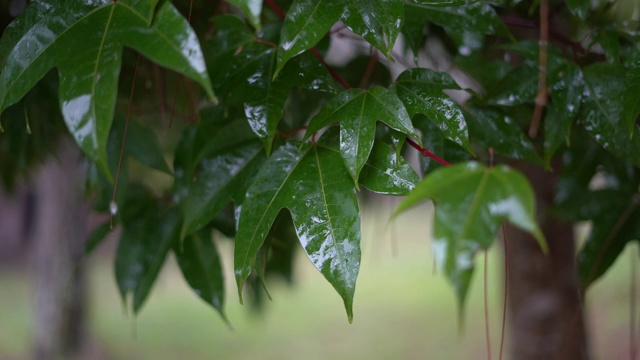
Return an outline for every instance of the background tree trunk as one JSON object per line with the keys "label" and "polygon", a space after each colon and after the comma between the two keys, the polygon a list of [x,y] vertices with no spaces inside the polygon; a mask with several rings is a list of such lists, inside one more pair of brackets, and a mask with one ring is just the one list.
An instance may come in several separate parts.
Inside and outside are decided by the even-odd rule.
{"label": "background tree trunk", "polygon": [[82,195],[85,183],[85,171],[79,149],[72,140],[65,138],[60,141],[57,155],[50,157],[41,169],[35,182],[36,191],[35,224],[33,256],[35,281],[34,326],[34,355],[36,359],[69,359],[74,357],[82,347],[84,340],[85,284],[82,262],[84,244],[87,234],[86,226],[89,209]]}
{"label": "background tree trunk", "polygon": [[564,223],[546,214],[553,203],[557,179],[554,173],[544,171],[541,167],[529,165],[519,167],[528,177],[536,194],[538,219],[549,246],[549,254],[543,254],[535,240],[527,233],[513,227],[507,228],[508,248],[510,313],[512,360],[561,360],[588,359],[588,353],[575,259],[575,244],[572,223]]}

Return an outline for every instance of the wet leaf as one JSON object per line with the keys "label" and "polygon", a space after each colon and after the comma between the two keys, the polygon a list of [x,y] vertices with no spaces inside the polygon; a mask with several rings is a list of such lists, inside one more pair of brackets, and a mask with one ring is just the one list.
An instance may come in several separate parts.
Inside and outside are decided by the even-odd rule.
{"label": "wet leaf", "polygon": [[[471,154],[457,144],[445,138],[442,133],[435,124],[423,115],[418,114],[413,118],[413,122],[422,135],[423,146],[447,161],[453,164],[470,160]],[[421,169],[423,175],[428,173],[433,170],[443,166],[442,164],[428,157],[420,156],[419,161]]]}
{"label": "wet leaf", "polygon": [[236,280],[240,295],[244,283],[256,265],[256,256],[280,210],[287,207],[290,211],[298,237],[308,257],[314,265],[332,285],[343,299],[349,320],[353,317],[352,307],[356,280],[360,262],[360,222],[358,205],[354,186],[340,156],[335,151],[319,146],[306,145],[302,151],[298,149],[299,144],[289,143],[276,150],[261,169],[248,191],[240,213],[234,258],[234,264]]}
{"label": "wet leaf", "polygon": [[[213,93],[197,38],[187,22],[169,2],[164,2],[158,10],[152,25],[150,25],[156,1],[145,2],[129,0],[115,2],[104,0],[88,3],[78,3],[71,5],[37,3],[31,7],[6,30],[0,49],[4,63],[0,77],[0,111],[17,102],[52,68],[57,67],[60,73],[59,99],[63,115],[68,128],[82,149],[100,168],[102,172],[110,176],[106,155],[107,142],[114,112],[123,46],[131,47],[161,65],[181,73],[200,83],[213,100]],[[83,45],[83,51],[76,51],[79,43]]]}
{"label": "wet leaf", "polygon": [[633,136],[629,138],[629,125],[624,121],[623,100],[625,69],[617,65],[597,63],[584,68],[585,95],[583,101],[582,113],[584,114],[582,121],[586,130],[592,135],[597,142],[610,152],[627,160],[640,167],[640,134],[637,127],[633,127]]}
{"label": "wet leaf", "polygon": [[632,60],[625,77],[624,84],[623,98],[624,122],[627,124],[631,134],[633,133],[633,129],[635,126],[636,120],[640,112],[640,54],[638,54],[634,60]]}
{"label": "wet leaf", "polygon": [[371,90],[355,89],[348,90],[339,94],[327,103],[320,112],[309,123],[305,139],[324,127],[339,120],[341,129],[340,142],[340,150],[349,173],[357,184],[360,172],[367,160],[373,145],[377,121],[382,121],[391,128],[417,139],[419,138],[414,130],[407,112],[404,106],[397,96],[388,90],[381,87],[375,87]]}
{"label": "wet leaf", "polygon": [[188,235],[203,227],[213,219],[232,199],[238,207],[242,202],[247,189],[265,159],[264,152],[259,142],[255,141],[235,147],[212,156],[206,157],[199,162],[198,168],[188,185],[187,197],[179,204],[184,216],[184,222],[181,237]]}
{"label": "wet leaf", "polygon": [[435,213],[433,245],[437,265],[449,279],[456,290],[460,311],[464,305],[473,271],[473,258],[478,251],[488,248],[493,243],[497,229],[503,222],[507,221],[531,233],[537,240],[542,248],[546,250],[546,242],[535,220],[534,195],[530,185],[522,174],[503,165],[491,168],[487,168],[475,162],[468,162],[438,169],[429,174],[396,209],[394,216],[427,199],[432,199],[435,204]]}
{"label": "wet leaf", "polygon": [[170,249],[178,237],[179,225],[179,219],[176,209],[165,211],[153,210],[153,204],[141,217],[135,218],[130,222],[124,224],[123,231],[116,254],[115,273],[119,290],[125,304],[129,295],[133,295],[132,306],[134,313],[138,312],[147,298]]}
{"label": "wet leaf", "polygon": [[224,306],[225,294],[224,279],[221,260],[212,238],[209,230],[203,230],[186,237],[181,243],[174,246],[174,251],[179,266],[185,279],[189,285],[198,296],[209,305],[216,309],[225,320]]}
{"label": "wet leaf", "polygon": [[261,29],[261,21],[260,17],[262,10],[262,0],[228,0],[228,2],[238,7],[247,17],[252,26],[253,26],[257,29]]}
{"label": "wet leaf", "polygon": [[493,8],[489,4],[476,3],[467,5],[447,7],[435,5],[424,5],[417,2],[407,4],[409,11],[420,11],[426,19],[440,26],[451,29],[457,32],[469,32],[487,34],[495,34],[505,36],[510,36],[510,33]]}
{"label": "wet leaf", "polygon": [[391,51],[400,32],[404,15],[404,2],[401,0],[375,0],[365,1],[347,0],[345,9],[342,14],[342,20],[352,31],[361,36],[372,45],[381,50],[384,55],[392,59]]}
{"label": "wet leaf", "polygon": [[315,46],[328,32],[340,17],[344,8],[344,2],[339,0],[295,0],[287,12],[281,32],[277,55],[277,68],[276,75],[282,69],[289,59]]}
{"label": "wet leaf", "polygon": [[[134,158],[141,163],[151,168],[171,175],[172,172],[167,163],[160,145],[153,130],[140,124],[136,119],[130,119],[128,127],[127,138],[125,146],[125,154]],[[122,130],[117,132],[123,136],[126,119],[121,116],[116,116],[114,127],[118,127]]]}
{"label": "wet leaf", "polygon": [[360,175],[360,183],[369,190],[377,193],[389,195],[406,196],[413,190],[420,179],[416,173],[409,165],[404,158],[397,155],[389,146],[376,142],[372,150],[371,154]]}
{"label": "wet leaf", "polygon": [[499,112],[487,110],[474,110],[474,113],[465,113],[465,118],[471,135],[480,145],[482,149],[489,149],[491,146],[497,154],[517,159],[525,160],[542,165],[543,161],[536,152],[530,140],[514,122],[511,118]]}
{"label": "wet leaf", "polygon": [[581,19],[586,19],[590,8],[590,0],[567,0],[566,3],[567,6],[572,13]]}
{"label": "wet leaf", "polygon": [[396,91],[399,97],[405,105],[411,118],[417,113],[425,115],[438,126],[444,137],[456,143],[473,154],[469,143],[467,126],[462,112],[457,104],[448,95],[443,92],[444,89],[460,89],[451,76],[446,73],[436,72],[426,69],[411,69],[402,73],[396,80]]}

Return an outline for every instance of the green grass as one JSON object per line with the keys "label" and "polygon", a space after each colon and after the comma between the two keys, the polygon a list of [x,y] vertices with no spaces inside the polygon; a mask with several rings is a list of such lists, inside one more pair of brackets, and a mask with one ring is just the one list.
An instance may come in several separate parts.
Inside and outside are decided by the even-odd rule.
{"label": "green grass", "polygon": [[[90,257],[90,330],[93,338],[110,359],[337,359],[473,359],[486,357],[481,272],[477,271],[465,311],[464,324],[460,327],[453,290],[443,278],[432,273],[432,257],[428,242],[428,208],[420,208],[401,217],[387,226],[387,213],[376,212],[365,216],[362,265],[354,305],[354,324],[349,324],[340,298],[300,252],[294,287],[288,287],[280,283],[269,283],[269,289],[274,301],[268,302],[263,312],[257,313],[239,304],[234,283],[228,276],[226,312],[234,330],[229,329],[219,316],[189,290],[171,258],[161,274],[150,298],[138,317],[127,316],[118,296],[112,273],[111,258]],[[605,278],[597,283],[589,294],[588,307],[596,359],[621,358],[626,355],[629,299],[628,280],[629,256],[623,256]],[[29,359],[30,303],[30,280],[25,273],[0,272],[0,358]],[[493,251],[490,256],[490,294],[491,330],[494,355],[497,359],[502,311],[501,266],[500,251]],[[229,242],[221,242],[227,274],[231,275],[231,248]]]}

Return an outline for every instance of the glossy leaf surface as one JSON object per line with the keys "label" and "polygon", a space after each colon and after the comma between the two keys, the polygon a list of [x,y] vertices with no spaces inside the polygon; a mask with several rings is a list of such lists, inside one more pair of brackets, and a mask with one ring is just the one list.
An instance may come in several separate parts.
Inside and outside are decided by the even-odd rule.
{"label": "glossy leaf surface", "polygon": [[[170,3],[166,2],[158,9],[153,25],[149,26],[156,1],[150,2],[126,0],[118,2],[103,1],[67,6],[40,3],[30,7],[8,30],[9,34],[0,46],[0,52],[6,60],[0,76],[0,111],[19,100],[53,67],[58,67],[60,79],[59,99],[63,115],[68,128],[84,152],[97,163],[105,174],[109,174],[106,158],[106,144],[113,117],[123,46],[129,46],[161,65],[180,72],[200,83],[213,99],[213,94],[197,38],[187,22]],[[69,51],[78,44],[83,44],[83,51]]]}
{"label": "glossy leaf surface", "polygon": [[407,4],[409,11],[420,11],[422,15],[428,20],[438,25],[460,32],[469,32],[509,36],[509,31],[491,6],[487,4],[478,3],[460,6],[445,7],[434,5],[423,5],[416,2]]}
{"label": "glossy leaf surface", "polygon": [[437,264],[453,285],[457,293],[460,309],[464,304],[473,271],[473,257],[478,251],[489,248],[493,241],[498,228],[505,220],[531,233],[537,240],[542,248],[546,250],[546,242],[535,220],[534,197],[531,187],[524,176],[506,166],[487,168],[475,162],[469,162],[438,169],[428,175],[398,207],[394,214],[399,213],[427,199],[432,199],[435,204],[435,213],[433,246]]}
{"label": "glossy leaf surface", "polygon": [[360,183],[369,190],[381,194],[401,196],[406,196],[413,190],[420,179],[416,173],[407,162],[407,161],[386,145],[376,142],[373,147],[371,154],[360,175]]}
{"label": "glossy leaf surface", "polygon": [[[413,119],[416,128],[421,130],[423,146],[444,159],[453,164],[466,161],[471,160],[471,154],[455,143],[450,140],[445,138],[434,122],[423,115],[418,114]],[[426,174],[434,169],[444,166],[429,157],[420,156],[419,160],[422,174]]]}
{"label": "glossy leaf surface", "polygon": [[629,161],[637,166],[640,166],[640,134],[637,128],[633,128],[633,136],[629,137],[629,126],[624,122],[623,98],[625,71],[621,66],[598,63],[584,68],[585,91],[589,94],[584,97],[583,106],[584,117],[583,121],[585,129],[592,135],[594,139],[608,151]]}
{"label": "glossy leaf surface", "polygon": [[451,76],[445,73],[437,72],[426,69],[412,69],[402,73],[396,80],[396,91],[399,97],[405,105],[411,118],[417,113],[426,115],[430,120],[434,122],[445,137],[471,152],[471,148],[469,143],[467,126],[462,112],[456,103],[441,90],[448,89],[460,89]]}
{"label": "glossy leaf surface", "polygon": [[310,122],[304,139],[326,126],[339,120],[341,129],[340,136],[340,150],[347,168],[354,181],[358,181],[360,171],[366,162],[373,145],[377,121],[382,121],[391,128],[417,139],[419,138],[414,130],[407,112],[404,106],[397,96],[388,90],[381,87],[376,87],[370,90],[353,89],[342,92],[327,103],[320,112]]}
{"label": "glossy leaf surface", "polygon": [[210,231],[204,230],[187,237],[181,243],[174,246],[174,251],[179,266],[186,281],[197,295],[209,305],[215,308],[225,320],[224,307],[225,294],[224,279],[221,260],[215,245],[212,240]]}
{"label": "glossy leaf surface", "polygon": [[401,0],[372,0],[368,1],[346,0],[347,5],[342,15],[342,20],[352,31],[361,36],[371,44],[382,51],[388,58],[392,58],[391,51],[400,32],[404,15],[404,2]]}
{"label": "glossy leaf surface", "polygon": [[247,278],[255,267],[257,254],[280,210],[284,208],[289,209],[299,239],[307,255],[313,264],[333,286],[343,299],[349,320],[353,317],[352,307],[356,281],[360,262],[360,222],[358,205],[354,186],[339,154],[320,145],[316,146],[307,145],[300,151],[297,144],[289,143],[275,151],[257,175],[253,184],[248,190],[240,215],[234,255],[234,265],[237,284],[240,293]]}
{"label": "glossy leaf surface", "polygon": [[333,25],[340,17],[343,11],[344,7],[343,1],[337,0],[295,0],[287,12],[281,32],[277,56],[277,73],[281,70],[289,59],[315,46],[328,32]]}
{"label": "glossy leaf surface", "polygon": [[263,0],[229,0],[228,2],[236,6],[244,12],[252,26],[258,29],[262,28],[261,27],[261,20],[260,18],[262,10]]}
{"label": "glossy leaf surface", "polygon": [[624,121],[628,126],[632,134],[638,115],[640,115],[640,53],[636,54],[629,67],[624,82],[623,101],[624,117]]}

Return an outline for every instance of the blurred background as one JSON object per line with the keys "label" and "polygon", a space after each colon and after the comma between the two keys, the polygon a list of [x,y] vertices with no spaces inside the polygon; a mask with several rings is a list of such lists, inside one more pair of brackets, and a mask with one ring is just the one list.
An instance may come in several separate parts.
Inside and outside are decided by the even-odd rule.
{"label": "blurred background", "polygon": [[[374,206],[364,206],[363,224],[362,265],[355,298],[353,324],[348,323],[341,299],[310,263],[300,250],[296,256],[293,286],[277,281],[267,283],[273,301],[265,300],[261,308],[240,305],[232,275],[232,243],[217,235],[216,240],[222,254],[227,277],[227,313],[230,326],[188,288],[174,260],[170,257],[139,316],[127,314],[118,294],[113,274],[113,266],[116,236],[112,235],[82,263],[86,279],[86,300],[81,359],[426,359],[479,359],[487,357],[483,303],[483,257],[479,255],[471,293],[462,318],[458,312],[453,290],[444,278],[434,273],[429,240],[432,207],[427,203],[389,223],[389,215],[397,199],[383,199]],[[30,359],[34,357],[34,307],[36,303],[32,244],[22,243],[8,236],[12,214],[19,214],[22,209],[4,194],[1,201],[0,272],[0,360]],[[617,263],[587,294],[587,319],[594,359],[628,359],[631,252],[638,249],[630,246]],[[503,254],[501,246],[495,246],[489,255],[489,314],[492,356],[498,358],[502,316],[503,286]],[[505,341],[505,358],[508,353]]]}

